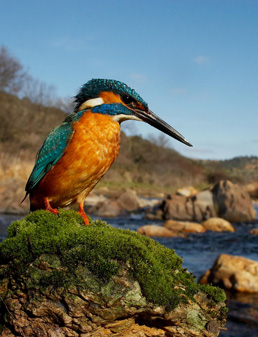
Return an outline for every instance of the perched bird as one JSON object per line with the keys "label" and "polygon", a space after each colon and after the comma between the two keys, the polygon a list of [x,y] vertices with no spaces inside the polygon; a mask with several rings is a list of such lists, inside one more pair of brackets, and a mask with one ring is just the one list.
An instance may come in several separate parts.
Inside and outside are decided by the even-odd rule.
{"label": "perched bird", "polygon": [[86,226],[89,222],[83,206],[86,197],[108,170],[118,155],[120,147],[120,123],[126,120],[136,120],[145,122],[187,145],[192,146],[181,134],[149,110],[148,105],[135,91],[122,82],[104,79],[92,79],[83,85],[75,99],[75,110],[58,126],[48,135],[38,152],[36,162],[25,188],[26,194],[30,196],[30,207],[31,211],[42,209],[58,214],[57,208],[67,206],[73,203],[79,204],[79,213],[83,218]]}

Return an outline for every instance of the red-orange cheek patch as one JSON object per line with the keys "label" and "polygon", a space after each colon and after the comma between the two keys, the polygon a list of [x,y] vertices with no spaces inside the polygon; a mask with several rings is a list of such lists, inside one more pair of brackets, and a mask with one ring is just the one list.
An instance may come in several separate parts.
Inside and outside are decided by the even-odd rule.
{"label": "red-orange cheek patch", "polygon": [[114,92],[101,92],[99,96],[100,97],[102,98],[105,104],[122,103],[120,96],[117,94],[112,93]]}

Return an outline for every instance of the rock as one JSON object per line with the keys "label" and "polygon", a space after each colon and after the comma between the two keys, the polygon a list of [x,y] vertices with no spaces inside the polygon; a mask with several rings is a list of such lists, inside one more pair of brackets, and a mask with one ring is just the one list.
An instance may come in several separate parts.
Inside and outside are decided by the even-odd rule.
{"label": "rock", "polygon": [[85,205],[86,207],[98,205],[96,204],[103,202],[107,200],[107,197],[101,193],[99,194],[97,194],[93,192],[91,192],[87,197]]}
{"label": "rock", "polygon": [[193,186],[184,186],[186,187],[179,188],[176,192],[177,195],[188,197],[196,195],[198,193],[198,189],[197,191]]}
{"label": "rock", "polygon": [[253,228],[255,229],[250,230],[250,234],[254,234],[257,235],[258,233],[258,228]]}
{"label": "rock", "polygon": [[204,227],[200,224],[191,222],[187,222],[171,220],[167,220],[163,225],[165,228],[170,230],[171,231],[177,232],[194,233],[202,233],[206,231],[205,227]]}
{"label": "rock", "polygon": [[[210,188],[202,191],[193,196],[189,197],[169,194],[166,199],[161,203],[159,208],[162,213],[162,218],[166,220],[170,219],[182,221],[202,222],[212,217],[219,217],[231,222],[252,222],[256,221],[256,212],[252,205],[250,197],[246,191],[239,186],[228,181],[220,181]],[[159,214],[156,209],[154,213]]]}
{"label": "rock", "polygon": [[126,215],[126,213],[116,200],[112,200],[108,199],[104,201],[96,204],[96,205],[89,208],[86,208],[87,213],[89,214],[93,214],[97,216],[106,217],[116,217],[120,215]]}
{"label": "rock", "polygon": [[186,221],[190,221],[193,220],[193,204],[191,199],[184,196],[172,195],[168,195],[167,197],[160,206],[163,212],[163,217],[165,220],[170,219]]}
{"label": "rock", "polygon": [[184,221],[200,222],[209,218],[216,216],[216,213],[213,201],[213,196],[210,190],[204,190],[194,196],[190,197],[181,196],[177,195],[170,195],[165,199],[161,205],[161,208],[163,212],[163,218],[167,220],[167,219],[171,219],[175,220]]}
{"label": "rock", "polygon": [[239,186],[227,180],[223,181],[220,181],[213,186],[211,190],[213,194],[215,208],[219,217],[223,218],[231,222],[252,222],[256,221],[256,212],[253,207],[249,194],[245,190]]}
{"label": "rock", "polygon": [[200,279],[200,284],[206,284],[210,283],[221,286],[225,289],[240,292],[250,292],[248,293],[258,292],[258,262],[256,261],[239,256],[228,255],[226,254],[221,254],[217,259],[211,269],[206,271],[206,272]]}
{"label": "rock", "polygon": [[[231,321],[239,323],[243,326],[247,327],[251,327],[253,334],[250,333],[250,337],[251,336],[256,336],[258,329],[258,293],[249,293],[231,292],[227,292],[227,304],[229,311],[227,316],[228,320],[228,324]],[[234,333],[229,325],[228,327],[231,335],[234,336],[238,335],[238,333]],[[235,329],[239,329],[239,324],[235,325]],[[246,335],[241,328],[242,335],[246,337]],[[248,332],[247,336],[249,335]]]}
{"label": "rock", "polygon": [[99,220],[91,222],[89,226],[85,226],[81,217],[76,212],[59,209],[59,217],[44,210],[31,213],[23,219],[12,224],[9,229],[9,236],[0,246],[0,336],[82,336],[86,337],[117,336],[139,337],[164,336],[186,336],[216,337],[225,323],[226,310],[224,302],[225,294],[221,289],[206,285],[197,284],[192,274],[182,267],[182,260],[171,250],[146,237],[127,230],[116,229]]}
{"label": "rock", "polygon": [[248,193],[252,199],[258,199],[258,181],[257,181],[250,183],[244,186],[244,188]]}
{"label": "rock", "polygon": [[160,199],[154,198],[150,198],[138,197],[139,205],[139,207],[143,209],[143,208],[147,208],[148,206],[148,208],[158,206],[156,205],[160,204]]}
{"label": "rock", "polygon": [[128,189],[125,192],[121,193],[122,194],[118,197],[117,202],[119,203],[120,207],[129,212],[131,212],[137,210],[139,207],[139,202],[137,194],[135,191]]}
{"label": "rock", "polygon": [[141,234],[152,237],[171,237],[178,236],[170,230],[161,226],[155,225],[144,225],[146,226],[139,227],[137,230],[138,233]]}
{"label": "rock", "polygon": [[202,222],[202,226],[207,230],[221,232],[226,231],[235,232],[235,230],[233,226],[228,221],[221,218],[214,217]]}
{"label": "rock", "polygon": [[204,190],[192,197],[193,209],[193,221],[200,222],[201,222],[211,217],[215,217],[216,215],[216,211],[214,205],[213,196],[210,190]]}
{"label": "rock", "polygon": [[98,203],[92,207],[89,208],[88,211],[89,214],[93,214],[98,216],[107,217],[114,217],[122,215],[126,215],[129,212],[136,211],[140,208],[140,203],[137,195],[135,191],[131,190],[125,190],[127,191],[123,192],[118,196],[113,199],[112,198],[108,198],[105,200]]}

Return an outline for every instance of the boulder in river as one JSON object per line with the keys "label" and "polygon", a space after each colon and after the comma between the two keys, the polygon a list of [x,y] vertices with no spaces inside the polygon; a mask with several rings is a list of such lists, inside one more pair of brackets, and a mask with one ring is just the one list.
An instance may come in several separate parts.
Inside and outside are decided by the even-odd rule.
{"label": "boulder in river", "polygon": [[166,220],[171,219],[185,221],[192,221],[193,219],[193,206],[192,199],[184,196],[178,195],[169,194],[165,200],[161,203],[160,207],[162,210],[163,214],[163,218]]}
{"label": "boulder in river", "polygon": [[129,189],[114,197],[107,198],[103,201],[101,201],[95,205],[89,208],[88,209],[88,213],[91,214],[104,217],[116,217],[121,215],[125,215],[131,212],[136,211],[138,210],[140,206],[140,202],[138,197],[135,191]]}
{"label": "boulder in river", "polygon": [[231,232],[235,232],[235,230],[233,226],[232,226],[230,222],[224,219],[216,217],[212,217],[214,218],[209,218],[209,219],[203,222],[202,221],[202,226],[207,230],[221,232],[227,231]]}
{"label": "boulder in river", "polygon": [[166,220],[170,219],[182,221],[186,221],[201,222],[213,217],[219,217],[231,222],[252,222],[256,221],[256,213],[249,195],[243,188],[226,180],[224,181],[220,181],[208,189],[202,191],[193,196],[189,197],[178,195],[169,194],[165,200],[160,205],[160,209],[162,212],[162,218]]}
{"label": "boulder in river", "polygon": [[251,199],[247,191],[243,188],[238,185],[231,182],[227,180],[220,181],[211,188],[212,194],[213,192],[214,205],[217,210],[217,215],[231,222],[252,222],[256,221],[256,212],[252,205]]}
{"label": "boulder in river", "polygon": [[198,223],[181,221],[171,220],[167,220],[163,225],[165,228],[170,230],[174,232],[194,233],[202,233],[206,231],[205,227]]}
{"label": "boulder in river", "polygon": [[144,235],[151,237],[173,237],[177,236],[177,234],[169,229],[162,226],[156,225],[146,225],[139,227],[137,230],[138,233]]}
{"label": "boulder in river", "polygon": [[258,262],[241,256],[236,256],[225,254],[221,254],[217,259],[211,269],[207,270],[204,275],[200,279],[200,284],[212,284],[221,286],[225,289],[240,292],[246,292],[253,293],[258,292]]}
{"label": "boulder in river", "polygon": [[45,336],[50,337],[81,336],[86,337],[117,336],[139,337],[164,336],[187,336],[216,337],[225,323],[225,294],[221,289],[208,285],[198,285],[192,274],[182,267],[182,259],[176,255],[174,251],[163,246],[148,237],[126,230],[116,229],[99,220],[91,222],[89,226],[85,226],[82,219],[76,212],[59,209],[59,217],[44,210],[32,212],[24,219],[12,223],[8,231],[8,237],[0,246],[0,333],[1,337],[22,336]]}

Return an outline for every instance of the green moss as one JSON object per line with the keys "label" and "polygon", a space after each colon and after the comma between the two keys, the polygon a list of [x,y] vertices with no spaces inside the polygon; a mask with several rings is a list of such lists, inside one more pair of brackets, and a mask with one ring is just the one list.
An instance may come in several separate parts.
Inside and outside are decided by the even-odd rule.
{"label": "green moss", "polygon": [[199,286],[200,290],[201,290],[209,296],[207,297],[209,297],[219,303],[219,302],[223,302],[226,300],[226,296],[225,292],[221,288],[212,286],[210,285],[201,285]]}
{"label": "green moss", "polygon": [[[119,273],[122,264],[127,266],[132,276],[139,282],[143,295],[151,302],[164,305],[169,308],[175,307],[179,302],[191,300],[200,287],[216,301],[221,301],[223,297],[220,291],[212,287],[206,287],[197,285],[193,276],[182,268],[182,259],[177,256],[174,251],[163,246],[151,239],[128,230],[116,229],[99,220],[91,221],[90,226],[85,226],[82,219],[77,212],[59,209],[59,217],[43,210],[31,213],[23,219],[12,223],[8,230],[8,237],[0,246],[0,259],[3,264],[8,264],[10,268],[0,269],[0,279],[11,273],[17,275],[26,273],[30,264],[34,262],[35,269],[30,267],[31,279],[40,287],[53,286],[57,287],[85,285],[95,287],[99,284],[107,284],[111,277]],[[88,275],[94,275],[94,279]]]}

